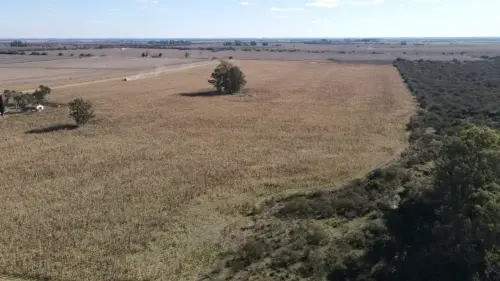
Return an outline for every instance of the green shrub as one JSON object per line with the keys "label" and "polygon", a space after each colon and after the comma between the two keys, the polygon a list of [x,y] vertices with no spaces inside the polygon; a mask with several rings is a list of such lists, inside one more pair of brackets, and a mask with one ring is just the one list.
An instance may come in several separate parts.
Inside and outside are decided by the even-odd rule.
{"label": "green shrub", "polygon": [[92,103],[90,101],[86,101],[81,98],[78,98],[69,103],[70,111],[70,116],[76,123],[79,126],[83,125],[87,123],[93,118],[95,117],[92,107]]}
{"label": "green shrub", "polygon": [[215,87],[220,94],[233,94],[237,92],[243,88],[246,83],[245,76],[243,72],[237,67],[226,61],[222,61],[215,69],[211,76],[212,80],[207,81]]}
{"label": "green shrub", "polygon": [[40,85],[38,89],[31,95],[33,95],[33,99],[39,103],[42,103],[51,92],[52,91],[50,87],[42,85]]}

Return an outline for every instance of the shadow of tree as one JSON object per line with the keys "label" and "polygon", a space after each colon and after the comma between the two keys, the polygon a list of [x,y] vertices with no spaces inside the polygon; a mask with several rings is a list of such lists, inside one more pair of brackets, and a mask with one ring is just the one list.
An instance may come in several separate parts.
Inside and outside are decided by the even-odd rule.
{"label": "shadow of tree", "polygon": [[183,93],[179,94],[180,96],[189,97],[209,97],[218,96],[222,95],[220,93],[216,91],[211,90],[209,91],[203,91],[197,92]]}
{"label": "shadow of tree", "polygon": [[34,129],[24,132],[27,134],[38,134],[49,133],[58,131],[73,130],[77,128],[78,128],[78,126],[73,124],[60,124],[62,125],[57,125],[44,128]]}

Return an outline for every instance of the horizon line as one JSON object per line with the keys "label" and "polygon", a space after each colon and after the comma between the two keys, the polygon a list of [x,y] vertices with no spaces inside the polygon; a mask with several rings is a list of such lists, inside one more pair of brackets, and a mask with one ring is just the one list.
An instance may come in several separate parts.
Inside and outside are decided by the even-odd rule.
{"label": "horizon line", "polygon": [[9,40],[13,39],[17,40],[21,39],[42,40],[50,40],[73,39],[95,40],[116,39],[157,39],[186,40],[207,40],[236,39],[308,39],[500,39],[500,36],[412,36],[405,37],[401,36],[354,36],[350,37],[0,37],[0,40]]}

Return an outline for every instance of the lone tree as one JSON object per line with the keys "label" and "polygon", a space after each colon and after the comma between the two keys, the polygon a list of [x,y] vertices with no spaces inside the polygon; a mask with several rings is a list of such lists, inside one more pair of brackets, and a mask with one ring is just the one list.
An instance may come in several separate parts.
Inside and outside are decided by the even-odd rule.
{"label": "lone tree", "polygon": [[184,56],[186,59],[190,57],[190,53],[189,52],[185,52]]}
{"label": "lone tree", "polygon": [[212,80],[207,81],[215,87],[220,94],[233,94],[237,92],[245,86],[246,82],[244,73],[240,69],[240,68],[226,61],[221,61],[219,65],[215,69],[211,76]]}
{"label": "lone tree", "polygon": [[88,100],[86,101],[81,98],[78,98],[69,103],[70,113],[70,117],[75,121],[78,126],[84,125],[93,118],[95,117],[92,107],[92,103]]}
{"label": "lone tree", "polygon": [[38,103],[42,103],[51,92],[52,91],[50,87],[42,85],[40,85],[38,89],[33,93],[33,97]]}

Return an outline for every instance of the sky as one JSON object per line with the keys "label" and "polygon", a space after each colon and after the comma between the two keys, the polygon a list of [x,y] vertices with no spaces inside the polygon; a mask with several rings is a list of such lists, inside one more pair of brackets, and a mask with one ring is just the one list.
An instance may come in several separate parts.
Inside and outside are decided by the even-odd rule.
{"label": "sky", "polygon": [[0,0],[0,38],[288,38],[293,37],[324,38],[367,37],[491,37],[500,36],[500,0],[242,0],[45,0]]}

